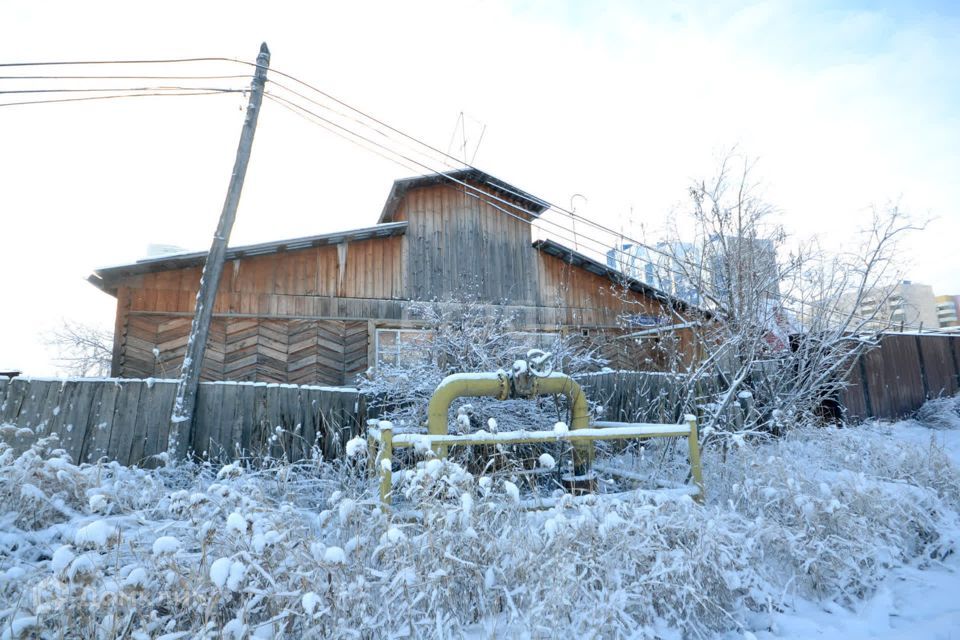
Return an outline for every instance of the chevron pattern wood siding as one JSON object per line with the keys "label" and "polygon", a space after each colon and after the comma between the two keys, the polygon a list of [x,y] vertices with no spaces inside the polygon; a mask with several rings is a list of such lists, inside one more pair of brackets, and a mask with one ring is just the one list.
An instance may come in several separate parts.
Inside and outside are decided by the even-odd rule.
{"label": "chevron pattern wood siding", "polygon": [[[351,385],[368,366],[368,326],[366,321],[313,320],[248,318],[216,318],[212,324],[201,373],[201,380],[255,381],[298,384]],[[118,374],[123,377],[140,378],[156,377],[167,378],[179,375],[191,325],[190,317],[132,314],[128,315],[120,345],[120,364]]]}

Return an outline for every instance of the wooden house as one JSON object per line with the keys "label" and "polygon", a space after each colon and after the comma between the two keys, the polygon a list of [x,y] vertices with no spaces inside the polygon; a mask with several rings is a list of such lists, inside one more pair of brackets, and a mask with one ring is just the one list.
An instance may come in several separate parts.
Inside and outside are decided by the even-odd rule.
{"label": "wooden house", "polygon": [[[412,301],[453,299],[468,284],[485,304],[498,305],[515,317],[519,332],[575,331],[586,339],[606,341],[605,352],[613,358],[612,367],[637,369],[622,339],[622,315],[672,319],[683,304],[642,283],[627,279],[603,264],[551,240],[533,240],[531,223],[549,207],[545,202],[480,171],[471,169],[395,181],[376,225],[353,230],[228,249],[202,371],[204,380],[258,380],[304,384],[347,385],[405,339],[415,339],[418,325],[409,308]],[[99,269],[89,281],[117,298],[113,374],[120,377],[170,377],[178,375],[190,327],[205,254],[198,252],[142,260],[130,265]]]}

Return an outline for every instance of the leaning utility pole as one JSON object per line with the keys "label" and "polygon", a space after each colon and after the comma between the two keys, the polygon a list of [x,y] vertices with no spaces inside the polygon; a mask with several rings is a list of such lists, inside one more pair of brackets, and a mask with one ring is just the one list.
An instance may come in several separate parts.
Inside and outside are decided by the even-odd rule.
{"label": "leaning utility pole", "polygon": [[192,424],[201,369],[218,288],[223,269],[228,242],[236,214],[251,150],[261,104],[270,56],[267,45],[263,42],[257,60],[257,67],[252,81],[251,92],[239,143],[232,175],[220,218],[202,273],[191,330],[183,362],[171,419],[171,426],[168,447],[171,454],[182,455],[186,453],[192,429],[187,429],[183,443],[179,441],[180,426]]}

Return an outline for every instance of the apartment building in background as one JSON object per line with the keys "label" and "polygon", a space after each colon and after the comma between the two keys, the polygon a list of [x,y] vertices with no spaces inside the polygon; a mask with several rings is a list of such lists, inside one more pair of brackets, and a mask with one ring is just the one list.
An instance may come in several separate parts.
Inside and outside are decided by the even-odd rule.
{"label": "apartment building in background", "polygon": [[625,243],[607,251],[606,256],[607,266],[617,270],[626,275],[692,305],[700,305],[702,300],[696,284],[708,277],[703,272],[702,254],[695,244],[682,242],[659,242],[651,246],[636,243]]}
{"label": "apartment building in background", "polygon": [[866,295],[857,309],[858,316],[865,318],[874,318],[873,322],[869,323],[869,328],[882,329],[887,328],[909,330],[925,329],[930,330],[940,328],[938,312],[932,287],[929,285],[903,280],[888,288]]}
{"label": "apartment building in background", "polygon": [[956,327],[960,326],[960,295],[940,295],[935,298],[936,307],[939,325],[941,328]]}

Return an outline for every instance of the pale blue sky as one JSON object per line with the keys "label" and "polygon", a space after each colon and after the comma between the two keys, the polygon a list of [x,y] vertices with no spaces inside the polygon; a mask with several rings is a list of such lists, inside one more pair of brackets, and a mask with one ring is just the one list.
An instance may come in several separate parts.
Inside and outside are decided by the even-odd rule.
{"label": "pale blue sky", "polygon": [[[868,204],[897,198],[910,210],[937,218],[902,251],[912,279],[932,284],[939,293],[960,293],[954,248],[960,235],[960,12],[955,3],[713,2],[545,2],[262,3],[170,1],[148,5],[117,0],[93,3],[10,1],[0,3],[0,61],[212,55],[253,59],[262,39],[272,47],[274,67],[301,77],[445,150],[461,109],[487,126],[476,165],[564,207],[579,192],[578,211],[616,227],[642,223],[653,233],[683,198],[689,179],[709,174],[720,151],[733,145],[760,159],[758,173],[787,227],[800,236],[816,234],[840,247],[862,223]],[[65,316],[111,323],[114,301],[82,281],[92,268],[138,258],[149,241],[206,249],[222,203],[242,117],[240,96],[24,107],[0,110],[0,223],[0,256],[23,269],[4,271],[4,299],[24,301],[16,313],[0,313],[0,363],[39,373],[52,372],[36,334]],[[268,103],[264,109],[233,239],[236,245],[374,223],[393,179],[411,174]]]}

